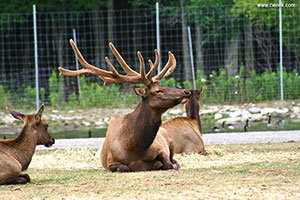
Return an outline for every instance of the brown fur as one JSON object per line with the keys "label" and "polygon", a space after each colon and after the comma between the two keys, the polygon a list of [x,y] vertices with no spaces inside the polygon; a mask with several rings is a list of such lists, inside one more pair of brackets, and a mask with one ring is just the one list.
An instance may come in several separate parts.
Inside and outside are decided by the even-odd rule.
{"label": "brown fur", "polygon": [[16,138],[12,139],[0,139],[0,184],[24,184],[31,181],[27,174],[21,174],[21,172],[27,169],[30,163],[35,150],[36,145],[40,145],[42,144],[48,147],[54,144],[54,138],[49,134],[47,130],[48,126],[47,122],[41,119],[44,109],[44,105],[42,105],[36,115],[25,115],[8,109],[12,116],[19,120],[23,121],[23,127],[21,131]]}
{"label": "brown fur", "polygon": [[170,149],[168,142],[165,138],[156,134],[161,124],[161,115],[168,109],[177,105],[185,98],[189,96],[189,92],[181,89],[163,88],[157,82],[149,85],[143,92],[139,91],[135,88],[137,94],[143,96],[137,107],[133,112],[124,116],[120,115],[114,115],[109,124],[106,137],[101,150],[101,156],[100,156],[103,167],[113,172],[118,171],[122,172],[167,169],[176,169],[180,167],[173,158],[173,153]]}
{"label": "brown fur", "polygon": [[206,155],[206,153],[202,136],[201,123],[199,113],[200,105],[199,103],[200,95],[202,91],[202,87],[198,90],[190,90],[192,94],[185,106],[187,117],[177,117],[163,122],[159,131],[157,135],[161,135],[165,138],[168,138],[169,141],[173,141],[171,145],[174,147],[174,153],[183,153],[188,154],[193,153],[197,153]]}
{"label": "brown fur", "polygon": [[116,83],[135,83],[144,84],[147,88],[134,87],[135,93],[142,97],[135,111],[124,116],[120,115],[114,115],[109,124],[105,140],[102,146],[100,157],[103,167],[113,172],[122,172],[167,169],[174,169],[179,168],[178,163],[173,158],[173,151],[170,151],[170,146],[164,137],[157,135],[161,122],[161,116],[166,110],[175,106],[180,103],[184,98],[188,98],[191,94],[188,90],[169,88],[164,88],[160,86],[160,80],[168,76],[175,70],[176,64],[175,56],[169,51],[169,60],[159,73],[155,77],[154,75],[159,65],[159,55],[157,50],[155,50],[155,60],[154,64],[149,59],[150,70],[146,75],[144,60],[140,52],[137,53],[140,64],[140,74],[129,67],[111,42],[109,45],[112,51],[121,66],[127,75],[120,75],[107,57],[105,59],[110,71],[100,69],[86,62],[74,42],[70,39],[70,43],[79,61],[84,68],[74,71],[59,67],[60,74],[66,76],[78,76],[82,74],[90,74],[97,75],[103,80],[105,85]]}

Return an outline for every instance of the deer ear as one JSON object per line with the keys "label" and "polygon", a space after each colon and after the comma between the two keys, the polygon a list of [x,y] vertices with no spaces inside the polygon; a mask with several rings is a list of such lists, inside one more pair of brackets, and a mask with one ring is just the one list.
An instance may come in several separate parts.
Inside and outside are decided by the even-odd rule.
{"label": "deer ear", "polygon": [[136,94],[142,97],[146,97],[146,90],[137,86],[134,86],[133,88]]}
{"label": "deer ear", "polygon": [[21,113],[14,111],[13,111],[6,107],[6,108],[14,118],[19,120],[23,122],[25,117],[25,115]]}
{"label": "deer ear", "polygon": [[36,115],[35,116],[35,120],[38,122],[41,120],[43,112],[44,112],[44,105],[42,104],[39,109]]}
{"label": "deer ear", "polygon": [[202,94],[203,90],[203,86],[199,87],[201,88],[195,90],[198,96],[199,95],[200,96]]}

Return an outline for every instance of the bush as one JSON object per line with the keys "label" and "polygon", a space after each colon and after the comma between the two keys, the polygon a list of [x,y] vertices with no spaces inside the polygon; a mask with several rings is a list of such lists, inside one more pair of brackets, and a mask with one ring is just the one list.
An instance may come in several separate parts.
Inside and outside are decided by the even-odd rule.
{"label": "bush", "polygon": [[2,85],[0,85],[0,107],[1,109],[5,108],[5,101],[6,103],[5,98],[5,94],[4,89]]}
{"label": "bush", "polygon": [[48,83],[49,81],[49,90],[50,94],[49,96],[51,105],[54,107],[59,107],[63,105],[63,92],[62,81],[63,81],[61,76],[60,75],[58,79],[57,77],[57,73],[56,75],[55,71],[52,71],[52,73],[51,78],[50,76]]}
{"label": "bush", "polygon": [[[268,101],[276,100],[280,99],[280,71],[270,73],[268,70],[259,75],[254,71],[246,72],[246,69],[242,66],[239,73],[233,77],[229,76],[227,68],[221,68],[218,72],[213,71],[208,76],[201,74],[200,70],[197,71],[196,87],[205,86],[201,98],[201,102],[210,104],[215,103],[221,104]],[[84,75],[80,77],[81,85],[81,91],[80,95],[74,92],[68,96],[68,102],[64,102],[63,95],[63,77],[59,76],[52,70],[52,74],[48,81],[49,85],[49,98],[52,106],[62,108],[66,107],[69,108],[79,107],[83,108],[92,107],[110,108],[121,107],[130,107],[137,104],[140,97],[136,95],[131,90],[128,94],[123,91],[122,84],[115,84],[105,87],[93,82],[88,82]],[[35,106],[36,93],[36,89],[28,86],[23,89],[23,94],[10,95],[12,93],[0,85],[0,108],[13,104],[17,107],[20,105],[27,108],[31,108]],[[283,69],[283,79],[284,99],[296,99],[300,98],[300,77],[295,69],[290,73]],[[181,83],[176,83],[175,78],[168,78],[161,81],[161,86],[174,88],[181,85],[186,89],[192,89],[192,83],[188,81]],[[44,87],[40,91],[41,102],[44,102],[45,92]],[[19,101],[14,102],[15,99]]]}

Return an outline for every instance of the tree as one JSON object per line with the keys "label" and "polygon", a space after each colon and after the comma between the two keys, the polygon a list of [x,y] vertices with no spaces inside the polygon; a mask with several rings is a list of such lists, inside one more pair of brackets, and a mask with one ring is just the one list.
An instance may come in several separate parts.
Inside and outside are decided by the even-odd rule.
{"label": "tree", "polygon": [[[279,20],[279,10],[277,6],[273,7],[259,7],[258,5],[264,4],[269,5],[273,4],[274,5],[278,4],[278,0],[246,0],[244,1],[234,0],[234,6],[232,12],[236,16],[244,16],[249,19],[252,26],[254,30],[254,36],[259,48],[260,48],[264,55],[269,70],[276,69],[279,61],[277,58],[274,66],[271,60],[272,56],[278,49],[272,46],[278,46],[278,39],[275,39],[274,40],[274,35],[278,38]],[[297,7],[282,7],[282,21],[283,43],[286,47],[288,52],[294,56],[295,64],[300,68],[299,56],[300,54],[300,48],[297,46],[300,42],[300,27],[299,20],[300,14],[299,6],[295,5]],[[287,0],[282,0],[282,4],[291,4],[291,2]],[[290,62],[289,65],[293,65]]]}

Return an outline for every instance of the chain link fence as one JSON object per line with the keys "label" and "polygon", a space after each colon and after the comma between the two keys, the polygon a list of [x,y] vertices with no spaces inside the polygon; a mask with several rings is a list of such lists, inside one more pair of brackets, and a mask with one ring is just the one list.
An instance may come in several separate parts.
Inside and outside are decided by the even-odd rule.
{"label": "chain link fence", "polygon": [[[233,103],[256,102],[274,100],[280,100],[279,14],[278,7],[266,4],[246,5],[237,3],[233,6],[219,6],[215,7],[207,5],[201,7],[185,8],[159,7],[160,46],[161,66],[165,65],[168,59],[168,51],[172,51],[176,57],[177,65],[176,70],[169,79],[163,81],[163,85],[171,87],[179,86],[186,88],[192,88],[192,76],[191,61],[195,64],[196,86],[204,85],[204,94],[201,100],[205,103]],[[38,78],[40,103],[44,103],[55,107],[80,106],[122,107],[134,105],[139,99],[131,92],[131,85],[123,84],[104,87],[102,80],[95,76],[82,76],[79,81],[74,77],[59,77],[57,68],[61,66],[70,69],[76,69],[75,57],[68,40],[76,36],[77,45],[88,62],[103,69],[108,69],[104,59],[106,55],[110,58],[118,71],[122,71],[109,49],[109,42],[113,42],[116,47],[128,64],[135,70],[139,71],[139,64],[136,52],[140,50],[145,60],[155,58],[154,51],[157,47],[156,26],[156,8],[140,9],[105,11],[81,12],[37,12],[37,39],[39,74]],[[33,16],[32,13],[0,14],[0,108],[11,105],[30,108],[36,106],[34,41]],[[285,100],[300,98],[300,79],[298,74],[300,69],[300,13],[299,5],[282,6],[283,90]],[[188,28],[190,26],[193,61],[190,53]]]}

